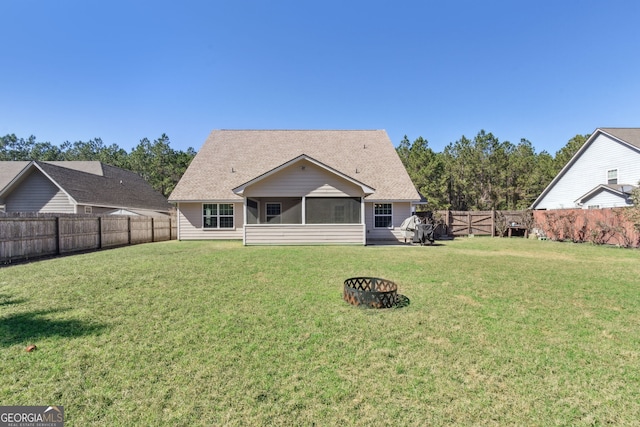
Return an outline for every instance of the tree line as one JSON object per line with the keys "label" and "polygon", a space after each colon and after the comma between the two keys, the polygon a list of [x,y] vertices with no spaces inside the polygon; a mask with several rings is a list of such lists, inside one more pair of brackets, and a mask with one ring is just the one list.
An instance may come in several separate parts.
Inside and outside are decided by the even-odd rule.
{"label": "tree line", "polygon": [[196,153],[194,149],[190,147],[185,151],[175,150],[170,147],[170,139],[166,134],[162,134],[159,138],[152,141],[144,137],[129,153],[116,144],[106,145],[99,137],[88,141],[64,142],[59,147],[49,142],[38,142],[35,136],[31,136],[27,139],[19,138],[13,133],[0,137],[0,161],[100,161],[107,164],[136,172],[143,178],[156,190],[167,197],[175,187]]}
{"label": "tree line", "polygon": [[442,152],[436,152],[429,147],[427,140],[420,137],[412,142],[405,136],[396,150],[417,189],[427,200],[430,210],[448,209],[453,210],[519,210],[528,208],[557,174],[591,135],[577,135],[568,141],[566,145],[553,156],[545,151],[537,153],[530,141],[523,139],[517,144],[506,141],[501,141],[495,136],[482,130],[472,140],[463,136],[458,140],[447,145]]}
{"label": "tree line", "polygon": [[[415,186],[427,200],[431,210],[449,209],[454,210],[516,210],[528,208],[538,196],[587,139],[590,135],[577,135],[568,141],[566,145],[553,156],[545,151],[537,153],[530,141],[523,139],[517,144],[501,141],[491,133],[482,130],[472,140],[462,136],[459,140],[448,144],[442,152],[436,152],[430,148],[426,139],[420,137],[412,142],[405,136],[396,149]],[[0,137],[0,161],[16,160],[63,161],[98,161],[138,173],[156,190],[167,197],[175,187],[196,153],[191,146],[185,151],[171,149],[169,137],[165,134],[152,141],[145,137],[129,153],[116,144],[106,145],[99,137],[88,141],[64,142],[59,147],[49,142],[37,141],[35,135],[25,139],[12,134]]]}

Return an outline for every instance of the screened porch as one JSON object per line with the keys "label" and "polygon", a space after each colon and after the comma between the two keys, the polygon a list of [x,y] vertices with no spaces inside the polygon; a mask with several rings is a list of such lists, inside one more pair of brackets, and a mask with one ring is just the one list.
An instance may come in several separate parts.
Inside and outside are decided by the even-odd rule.
{"label": "screened porch", "polygon": [[365,244],[364,204],[361,197],[305,197],[271,198],[249,198],[245,200],[246,211],[243,241],[245,245],[272,244]]}
{"label": "screened porch", "polygon": [[364,224],[363,213],[364,205],[361,197],[310,197],[264,198],[248,198],[245,202],[246,209],[245,224],[251,225],[306,224]]}

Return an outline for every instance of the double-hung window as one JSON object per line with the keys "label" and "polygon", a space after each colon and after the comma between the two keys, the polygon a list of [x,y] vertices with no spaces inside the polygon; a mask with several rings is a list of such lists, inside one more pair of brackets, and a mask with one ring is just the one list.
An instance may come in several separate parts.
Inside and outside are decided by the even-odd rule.
{"label": "double-hung window", "polygon": [[234,213],[233,204],[229,203],[221,203],[219,204],[203,204],[203,228],[208,229],[223,229],[234,228]]}
{"label": "double-hung window", "polygon": [[374,228],[392,228],[392,203],[375,203],[374,206]]}
{"label": "double-hung window", "polygon": [[613,185],[617,184],[618,180],[618,171],[617,169],[607,170],[607,184],[612,185]]}

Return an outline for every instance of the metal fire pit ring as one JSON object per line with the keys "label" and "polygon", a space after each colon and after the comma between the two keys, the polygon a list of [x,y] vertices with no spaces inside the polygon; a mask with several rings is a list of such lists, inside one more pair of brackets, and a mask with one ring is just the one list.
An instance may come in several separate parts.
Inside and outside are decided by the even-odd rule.
{"label": "metal fire pit ring", "polygon": [[356,306],[362,305],[373,308],[390,308],[398,303],[397,285],[393,282],[385,279],[373,277],[355,277],[344,280],[344,286],[343,299],[349,303]]}

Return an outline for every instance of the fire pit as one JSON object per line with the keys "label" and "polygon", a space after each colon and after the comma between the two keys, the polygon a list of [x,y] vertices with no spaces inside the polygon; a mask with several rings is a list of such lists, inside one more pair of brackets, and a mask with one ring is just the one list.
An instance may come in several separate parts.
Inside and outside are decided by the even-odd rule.
{"label": "fire pit", "polygon": [[344,280],[344,288],[343,299],[349,303],[356,306],[363,305],[374,308],[389,308],[394,306],[398,302],[397,285],[393,282],[385,279],[372,277],[355,277]]}

